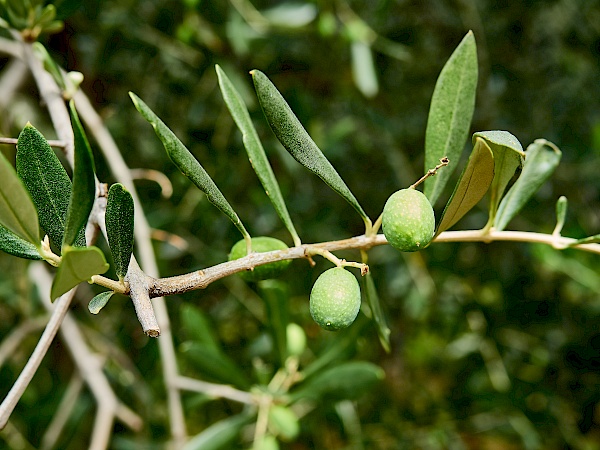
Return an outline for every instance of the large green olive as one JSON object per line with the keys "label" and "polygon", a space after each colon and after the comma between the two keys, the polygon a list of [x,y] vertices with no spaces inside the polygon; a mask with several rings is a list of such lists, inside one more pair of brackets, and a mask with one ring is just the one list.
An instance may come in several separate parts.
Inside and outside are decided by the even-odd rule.
{"label": "large green olive", "polygon": [[321,274],[316,281],[312,289],[310,296],[310,312],[313,319],[324,329],[332,331],[338,330],[346,328],[352,324],[356,318],[360,309],[361,301],[361,296],[359,284],[355,276],[348,271],[341,267],[336,267],[328,270]]}
{"label": "large green olive", "polygon": [[435,218],[433,209],[427,197],[421,192],[412,188],[408,188],[396,192],[390,196],[384,207],[382,221],[383,232],[390,245],[403,252],[413,252],[425,248],[432,240],[435,230]]}
{"label": "large green olive", "polygon": [[[254,269],[238,273],[244,280],[254,282],[272,278],[276,278],[282,274],[289,265],[292,260],[283,260],[254,267]],[[288,247],[285,243],[277,239],[270,237],[255,237],[251,238],[252,244],[252,251],[258,253],[287,249]],[[246,242],[242,239],[233,246],[229,255],[229,261],[241,258],[247,255],[246,248]]]}

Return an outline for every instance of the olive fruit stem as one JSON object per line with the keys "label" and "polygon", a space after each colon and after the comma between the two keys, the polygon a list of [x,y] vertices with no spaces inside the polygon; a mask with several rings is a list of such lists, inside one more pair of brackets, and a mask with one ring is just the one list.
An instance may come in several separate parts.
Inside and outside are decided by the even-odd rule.
{"label": "olive fruit stem", "polygon": [[439,169],[449,164],[449,160],[445,155],[444,157],[440,159],[440,164],[436,165],[433,169],[429,169],[425,175],[424,175],[418,180],[413,184],[410,187],[410,189],[414,189],[420,184],[428,178],[435,175]]}
{"label": "olive fruit stem", "polygon": [[311,247],[306,249],[306,253],[308,257],[315,255],[319,255],[329,260],[338,267],[353,267],[361,269],[361,275],[364,276],[369,270],[368,265],[363,263],[353,262],[349,262],[344,259],[339,259],[332,253],[330,251],[315,247]]}

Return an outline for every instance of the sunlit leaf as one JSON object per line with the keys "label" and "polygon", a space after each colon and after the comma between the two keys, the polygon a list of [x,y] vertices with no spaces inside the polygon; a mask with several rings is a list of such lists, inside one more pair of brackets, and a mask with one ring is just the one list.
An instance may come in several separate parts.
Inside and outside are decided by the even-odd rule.
{"label": "sunlit leaf", "polygon": [[231,114],[236,124],[242,133],[243,142],[247,152],[251,164],[276,211],[293,238],[295,245],[300,245],[301,243],[288,211],[277,181],[244,102],[241,96],[221,68],[217,65],[216,70],[222,95]]}
{"label": "sunlit leaf", "polygon": [[112,185],[109,190],[107,202],[105,218],[106,228],[109,245],[113,258],[116,273],[121,281],[125,278],[133,251],[134,239],[134,203],[131,194],[125,189],[123,185],[117,183]]}
{"label": "sunlit leaf", "polygon": [[494,180],[494,157],[492,151],[483,139],[477,138],[472,152],[468,162],[456,185],[455,189],[446,206],[442,214],[436,233],[437,235],[450,228],[481,200]]}
{"label": "sunlit leaf", "polygon": [[93,246],[88,247],[65,247],[63,250],[62,259],[51,288],[51,300],[53,301],[76,286],[81,282],[90,280],[92,276],[101,274],[107,271],[109,267],[101,250]]}
{"label": "sunlit leaf", "polygon": [[379,339],[382,346],[387,353],[390,353],[391,349],[390,344],[390,329],[387,323],[385,315],[382,308],[375,284],[372,278],[371,272],[367,272],[367,274],[362,277],[363,290],[367,303],[369,306],[373,317],[372,318],[375,323]]}
{"label": "sunlit leaf", "polygon": [[78,116],[73,101],[69,103],[71,120],[73,128],[75,145],[73,183],[72,193],[68,208],[62,245],[63,248],[74,244],[81,232],[85,227],[95,199],[95,167],[92,152],[88,141]]}
{"label": "sunlit leaf", "polygon": [[290,393],[290,399],[292,402],[307,398],[315,400],[320,400],[324,398],[357,399],[369,389],[379,382],[384,378],[385,374],[382,368],[372,363],[364,361],[354,361],[343,363],[322,371],[316,374],[305,381],[295,390]]}
{"label": "sunlit leaf", "polygon": [[559,164],[562,154],[560,150],[552,143],[543,139],[538,139],[527,148],[524,166],[521,174],[517,180],[507,193],[501,202],[496,215],[494,224],[494,228],[499,231],[504,229],[510,221],[521,209],[525,204],[539,189],[554,171]]}
{"label": "sunlit leaf", "polygon": [[134,93],[130,92],[130,96],[136,108],[140,113],[152,126],[155,132],[163,144],[170,158],[183,174],[195,184],[200,190],[204,192],[208,199],[213,204],[229,218],[238,229],[244,237],[249,239],[249,235],[238,216],[223,195],[212,179],[202,166],[185,146],[177,137],[149,107]]}
{"label": "sunlit leaf", "polygon": [[252,414],[242,413],[219,421],[213,424],[189,440],[182,448],[182,450],[215,450],[230,449],[234,447],[235,442],[238,438],[240,433],[243,428],[255,418]]}
{"label": "sunlit leaf", "polygon": [[35,245],[39,245],[40,239],[40,235],[37,211],[33,202],[27,190],[17,175],[13,167],[1,152],[0,154],[0,191],[0,224],[23,240]]}
{"label": "sunlit leaf", "polygon": [[484,139],[494,154],[494,179],[490,191],[489,218],[489,226],[493,223],[500,202],[504,194],[509,183],[517,171],[523,164],[524,154],[522,146],[516,137],[507,131],[494,130],[496,131],[488,131],[478,132],[473,135],[473,144],[478,139]]}
{"label": "sunlit leaf", "polygon": [[451,165],[434,176],[425,181],[424,193],[433,205],[442,192],[459,160],[467,139],[474,110],[478,73],[476,45],[473,33],[469,31],[447,61],[438,78],[432,98],[427,124],[425,140],[425,171],[435,167],[441,158],[448,157]]}
{"label": "sunlit leaf", "polygon": [[35,245],[23,239],[0,224],[0,250],[17,257],[28,259],[37,260],[42,259]]}
{"label": "sunlit leaf", "polygon": [[[16,163],[17,173],[26,186],[37,209],[40,224],[53,243],[60,249],[63,239],[66,219],[71,193],[71,182],[64,168],[44,137],[37,129],[28,123],[19,135],[17,146]],[[79,246],[85,246],[85,237],[82,231],[78,236],[75,244]]]}
{"label": "sunlit leaf", "polygon": [[92,298],[88,305],[88,310],[93,314],[98,314],[102,308],[104,308],[110,299],[115,293],[114,291],[107,291],[98,294]]}
{"label": "sunlit leaf", "polygon": [[356,86],[363,95],[368,98],[374,97],[379,92],[379,85],[371,48],[364,41],[356,40],[351,43],[352,69],[353,80]]}
{"label": "sunlit leaf", "polygon": [[275,135],[288,152],[303,166],[318,176],[335,191],[348,201],[361,216],[366,223],[370,223],[370,220],[348,187],[334,168],[306,131],[285,100],[267,76],[258,70],[252,70],[251,72],[259,101],[269,124]]}

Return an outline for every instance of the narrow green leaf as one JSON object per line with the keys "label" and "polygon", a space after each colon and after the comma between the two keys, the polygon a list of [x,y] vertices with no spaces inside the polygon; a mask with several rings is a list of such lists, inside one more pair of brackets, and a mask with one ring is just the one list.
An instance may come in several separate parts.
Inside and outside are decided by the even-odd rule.
{"label": "narrow green leaf", "polygon": [[40,255],[35,245],[23,239],[11,231],[0,224],[0,250],[17,257],[28,259],[37,260],[43,259]]}
{"label": "narrow green leaf", "polygon": [[343,363],[322,371],[300,384],[298,388],[290,393],[290,401],[293,402],[306,398],[315,400],[319,400],[328,398],[351,399],[357,399],[373,386],[384,378],[385,374],[382,368],[372,363],[364,361],[352,361]]}
{"label": "narrow green leaf", "polygon": [[538,139],[529,145],[525,154],[525,161],[521,175],[507,193],[501,202],[496,215],[494,224],[494,228],[499,231],[503,230],[513,218],[556,169],[560,161],[562,154],[560,150],[552,143],[543,139]]}
{"label": "narrow green leaf", "polygon": [[131,194],[126,190],[122,184],[117,183],[112,185],[109,190],[106,209],[105,221],[108,240],[115,267],[115,272],[121,281],[125,278],[133,251],[134,237],[134,203]]}
{"label": "narrow green leaf", "polygon": [[34,204],[27,190],[17,175],[13,167],[1,152],[0,155],[0,178],[2,181],[0,184],[0,224],[22,239],[37,246],[40,246],[40,233],[37,212]]}
{"label": "narrow green leaf", "polygon": [[389,337],[391,332],[387,324],[386,318],[382,308],[375,284],[372,277],[371,272],[368,272],[362,279],[364,295],[372,313],[380,342],[382,346],[388,354],[391,350]]}
{"label": "narrow green leaf", "polygon": [[[455,168],[466,143],[474,110],[478,73],[476,44],[473,32],[469,31],[447,61],[438,78],[432,97],[425,137],[425,172],[436,166],[441,158],[448,157],[451,163]],[[425,181],[424,192],[432,204],[436,202],[448,181],[453,169],[447,167],[436,175]]]}
{"label": "narrow green leaf", "polygon": [[290,296],[286,283],[276,280],[266,280],[259,283],[259,293],[265,304],[267,320],[273,338],[275,351],[276,351],[280,366],[283,367],[288,356],[287,335],[287,326],[289,322],[289,302]]}
{"label": "narrow green leaf", "polygon": [[303,166],[318,176],[328,185],[345,199],[361,216],[366,224],[370,224],[370,220],[348,187],[334,168],[306,131],[285,100],[267,76],[258,70],[252,70],[251,72],[258,99],[269,124],[275,135],[288,152]]}
{"label": "narrow green leaf", "polygon": [[73,101],[69,104],[75,144],[74,162],[73,185],[65,222],[65,229],[63,238],[62,247],[72,246],[79,238],[86,225],[95,200],[95,167],[92,152],[88,141],[78,116]]}
{"label": "narrow green leaf", "polygon": [[[63,241],[66,219],[71,193],[71,181],[55,153],[41,133],[30,124],[27,124],[19,135],[17,146],[16,163],[17,173],[26,186],[37,209],[40,223],[44,231],[59,249]],[[85,238],[82,231],[77,238],[76,245],[85,247]]]}
{"label": "narrow green leaf", "polygon": [[225,384],[231,384],[243,389],[250,389],[250,383],[236,362],[221,350],[217,350],[205,346],[200,343],[188,341],[181,345],[180,352],[185,356],[187,363],[191,365],[193,369],[198,371],[217,382]]}
{"label": "narrow green leaf", "polygon": [[492,183],[494,178],[494,156],[490,148],[484,140],[480,138],[475,139],[474,147],[468,162],[456,185],[455,189],[446,206],[443,212],[436,232],[436,236],[453,226],[459,220],[482,199]]}
{"label": "narrow green leaf", "polygon": [[51,288],[51,300],[53,301],[76,286],[81,282],[90,280],[92,276],[104,273],[108,270],[109,266],[106,262],[104,255],[100,249],[91,245],[90,247],[65,247],[63,251],[61,263],[58,269]]}
{"label": "narrow green leaf", "polygon": [[155,132],[163,144],[170,158],[183,174],[195,184],[200,190],[204,192],[208,199],[213,204],[229,218],[245,238],[249,239],[249,235],[238,216],[223,195],[212,179],[202,166],[185,146],[154,112],[136,95],[130,91],[130,96],[136,108],[140,113],[152,126]]}
{"label": "narrow green leaf", "polygon": [[255,416],[244,412],[237,415],[224,419],[213,424],[197,435],[191,438],[184,446],[181,450],[213,450],[230,449],[234,447],[234,443],[238,438],[242,428],[251,422]]}
{"label": "narrow green leaf", "polygon": [[373,98],[379,91],[379,85],[371,48],[372,47],[362,40],[356,40],[351,43],[352,69],[353,81],[356,86],[363,95],[368,98]]}
{"label": "narrow green leaf", "polygon": [[473,144],[478,137],[486,141],[493,153],[495,166],[494,170],[495,174],[490,191],[489,218],[488,225],[493,224],[498,207],[508,185],[518,168],[522,167],[524,158],[524,154],[522,146],[516,137],[509,132],[496,130],[497,131],[488,131],[478,132],[473,135]]}
{"label": "narrow green leaf", "polygon": [[557,201],[556,206],[556,216],[557,222],[554,230],[552,234],[559,237],[565,222],[568,206],[568,201],[565,196],[561,196]]}
{"label": "narrow green leaf", "polygon": [[599,243],[600,241],[600,234],[599,234],[588,237],[579,239],[569,245],[569,246],[573,246],[582,244]]}
{"label": "narrow green leaf", "polygon": [[193,341],[200,344],[204,347],[216,352],[223,352],[219,341],[213,329],[211,321],[202,310],[196,306],[189,303],[181,304],[180,313],[181,330],[186,339]]}
{"label": "narrow green leaf", "polygon": [[98,314],[102,308],[104,308],[110,299],[115,293],[114,291],[107,291],[98,294],[92,298],[88,305],[88,310],[93,314]]}
{"label": "narrow green leaf", "polygon": [[293,238],[295,245],[300,245],[301,242],[288,211],[277,181],[254,126],[252,122],[244,101],[229,79],[220,67],[216,64],[216,70],[222,95],[231,114],[235,122],[242,134],[243,142],[247,152],[251,164],[276,211]]}

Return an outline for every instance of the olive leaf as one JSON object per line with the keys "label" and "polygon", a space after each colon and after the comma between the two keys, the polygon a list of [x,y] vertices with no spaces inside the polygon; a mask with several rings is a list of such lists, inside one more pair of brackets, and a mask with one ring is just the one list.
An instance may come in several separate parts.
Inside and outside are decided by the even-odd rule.
{"label": "olive leaf", "polygon": [[94,246],[86,247],[67,247],[63,248],[61,262],[51,287],[51,300],[53,301],[76,286],[81,282],[90,280],[92,276],[104,273],[108,270],[109,266],[106,262],[104,255],[100,249]]}
{"label": "olive leaf", "polygon": [[492,225],[495,219],[499,204],[504,194],[509,183],[519,168],[523,166],[524,154],[523,149],[521,144],[515,136],[506,131],[495,130],[478,132],[473,135],[473,143],[477,139],[484,139],[487,143],[492,151],[494,156],[494,170],[495,174],[490,191],[489,218],[487,227]]}
{"label": "olive leaf", "polygon": [[474,147],[466,167],[463,171],[447,204],[443,212],[435,234],[436,236],[453,226],[459,220],[480,201],[488,190],[494,179],[494,156],[490,148],[482,138],[476,138]]}
{"label": "olive leaf", "polygon": [[86,225],[95,200],[95,167],[92,152],[88,141],[75,108],[74,102],[70,100],[69,107],[70,115],[73,128],[75,149],[74,154],[74,162],[73,185],[65,221],[65,227],[62,245],[63,248],[73,245],[80,236]]}
{"label": "olive leaf", "polygon": [[0,151],[0,178],[2,181],[0,184],[0,224],[19,238],[36,246],[40,246],[40,232],[37,212],[34,204],[27,190],[17,175],[13,167]]}
{"label": "olive leaf", "polygon": [[[478,73],[476,44],[473,32],[469,31],[454,51],[444,66],[437,80],[431,101],[425,137],[425,171],[435,167],[441,158],[448,157],[451,162],[455,162],[459,160],[467,139],[474,110]],[[436,175],[425,181],[424,192],[432,204],[436,202],[448,181],[453,170],[447,167]]]}
{"label": "olive leaf", "polygon": [[375,284],[372,278],[371,272],[367,272],[365,276],[362,277],[363,290],[366,301],[370,308],[372,314],[372,318],[375,324],[380,342],[382,346],[387,353],[390,353],[391,349],[390,342],[390,337],[391,331],[387,323],[385,315],[382,308]]}
{"label": "olive leaf", "polygon": [[92,298],[88,305],[88,310],[93,314],[98,314],[102,308],[104,308],[110,299],[115,293],[114,291],[107,291],[98,294]]}
{"label": "olive leaf", "polygon": [[116,273],[120,281],[123,281],[127,273],[131,257],[133,252],[134,234],[134,204],[132,196],[124,187],[122,184],[116,183],[111,186],[109,190],[106,209],[105,220],[107,234],[109,246],[112,254]]}
{"label": "olive leaf", "polygon": [[351,44],[351,51],[352,73],[354,84],[363,95],[368,98],[372,98],[376,96],[379,91],[379,85],[371,45],[362,40],[355,39]]}
{"label": "olive leaf", "polygon": [[255,415],[244,412],[219,421],[206,428],[200,433],[193,437],[183,446],[181,450],[220,450],[226,448],[232,448],[240,433],[245,426],[255,419]]}
{"label": "olive leaf", "polygon": [[509,190],[502,200],[498,208],[493,225],[495,229],[499,231],[503,230],[512,219],[555,170],[559,163],[562,155],[561,151],[552,143],[543,139],[538,139],[529,145],[525,154],[525,162],[520,176]]}
{"label": "olive leaf", "polygon": [[298,389],[294,390],[289,394],[290,402],[294,402],[305,398],[316,400],[320,400],[324,398],[357,399],[369,389],[384,378],[385,374],[384,370],[380,367],[372,363],[364,361],[352,361],[340,364],[322,371],[307,379],[299,385]]}
{"label": "olive leaf", "polygon": [[248,242],[250,237],[244,226],[236,213],[214,182],[202,166],[186,147],[177,137],[151,109],[134,93],[130,92],[130,96],[136,108],[140,113],[152,126],[156,134],[163,144],[170,158],[183,174],[195,184],[200,190],[204,192],[210,202],[214,205],[228,217],[238,229]]}
{"label": "olive leaf", "polygon": [[555,236],[560,236],[560,234],[564,225],[566,218],[568,206],[568,199],[564,196],[560,196],[556,203],[556,225],[554,230],[552,234]]}
{"label": "olive leaf", "polygon": [[240,130],[242,134],[243,143],[248,155],[249,160],[277,213],[292,236],[295,245],[300,245],[301,242],[288,211],[276,178],[271,167],[245,104],[241,96],[223,71],[220,66],[216,65],[216,70],[222,95],[231,114],[237,126]]}
{"label": "olive leaf", "polygon": [[265,74],[258,70],[252,70],[251,73],[257,95],[265,116],[274,134],[290,154],[303,166],[318,176],[329,186],[346,200],[358,212],[368,226],[371,222],[353,194],[338,173],[312,139],[293,112],[284,98]]}
{"label": "olive leaf", "polygon": [[[58,158],[42,134],[31,124],[27,124],[21,132],[17,142],[16,165],[17,173],[29,192],[37,210],[41,226],[52,242],[58,247],[62,245],[69,202],[71,194],[71,181]],[[74,245],[85,246],[85,235],[80,231]]]}
{"label": "olive leaf", "polygon": [[[12,255],[15,256],[26,259],[41,260],[42,258],[38,251],[37,247],[34,244],[23,239],[11,231],[0,224],[0,250]],[[37,217],[36,219],[36,225],[37,223]]]}
{"label": "olive leaf", "polygon": [[189,303],[185,303],[181,305],[179,316],[181,324],[181,330],[183,331],[185,338],[198,343],[204,347],[213,351],[218,352],[222,351],[219,341],[213,329],[210,321],[202,310],[196,306]]}

